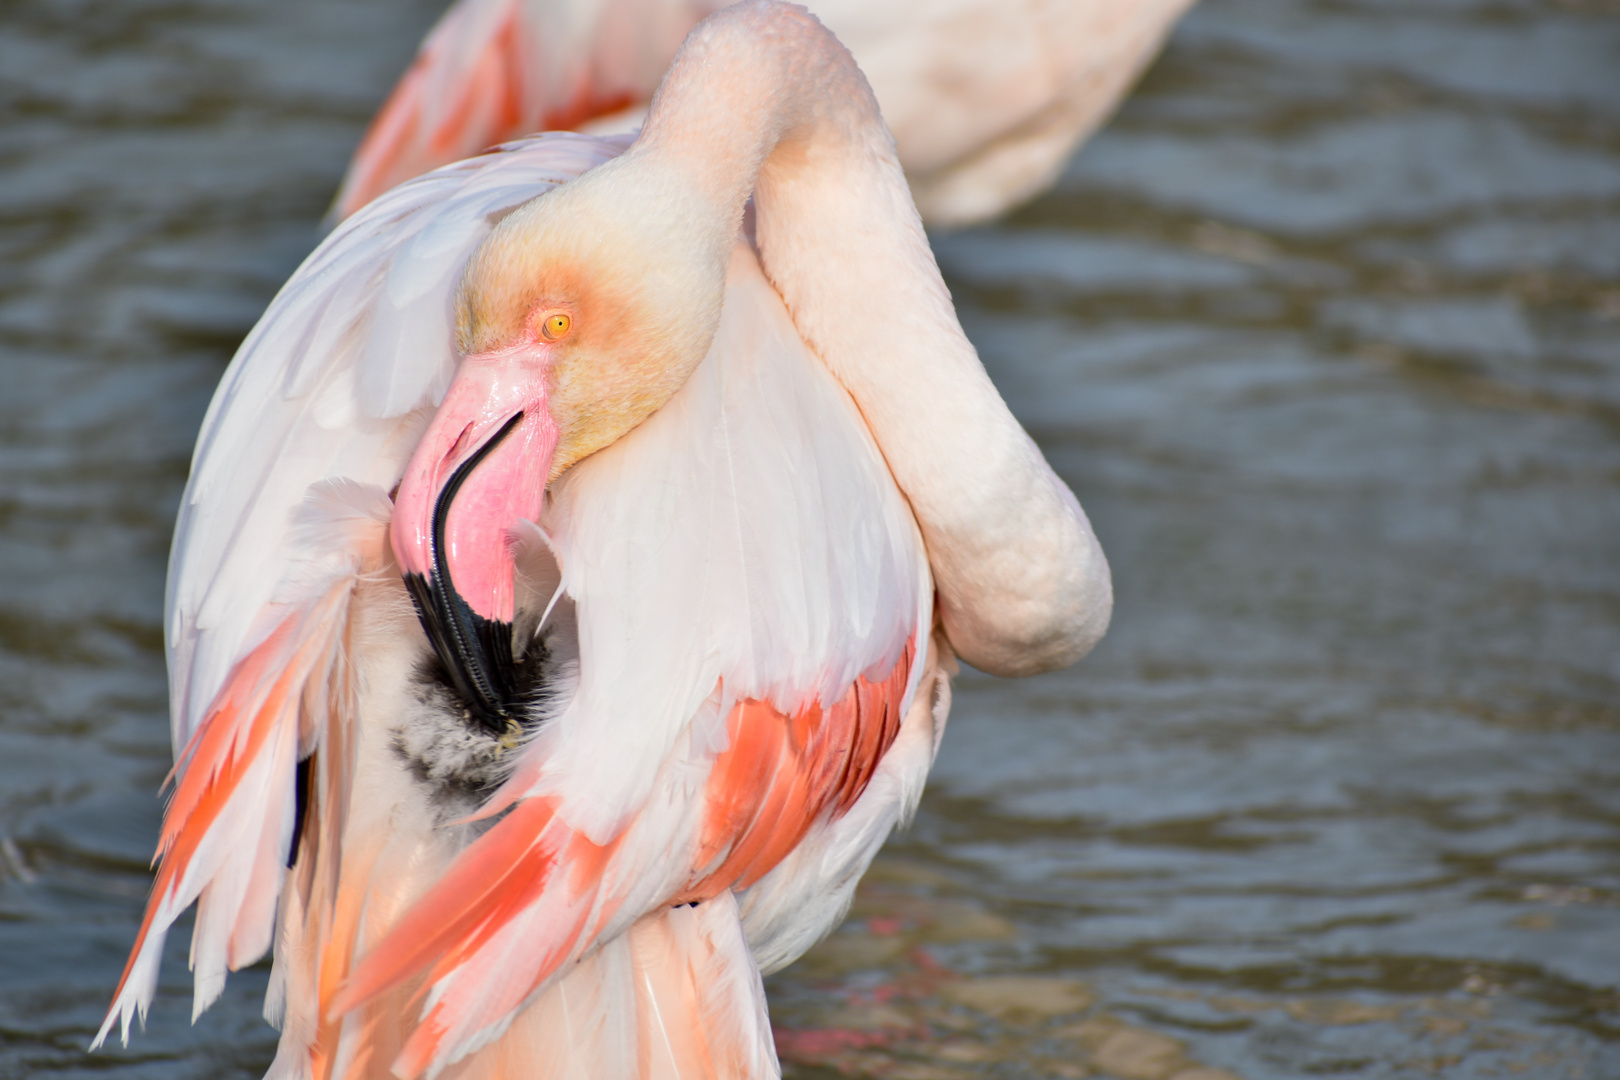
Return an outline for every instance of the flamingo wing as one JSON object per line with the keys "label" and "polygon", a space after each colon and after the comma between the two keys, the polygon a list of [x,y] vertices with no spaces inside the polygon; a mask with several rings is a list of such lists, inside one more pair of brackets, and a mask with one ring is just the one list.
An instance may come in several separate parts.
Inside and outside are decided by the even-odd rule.
{"label": "flamingo wing", "polygon": [[321,722],[351,723],[353,687],[344,630],[356,581],[387,566],[388,493],[455,367],[451,305],[461,266],[499,214],[621,152],[626,142],[561,135],[441,171],[394,191],[331,235],[282,289],[232,361],[207,412],[179,515],[169,572],[166,624],[171,679],[175,785],[159,847],[160,869],[136,945],[98,1043],[119,1023],[126,1039],[131,1018],[147,1012],[167,929],[191,902],[200,904],[193,947],[197,1013],[219,995],[228,970],[254,961],[268,949],[296,816],[297,763],[328,736]]}
{"label": "flamingo wing", "polygon": [[512,150],[451,166],[389,193],[372,211],[338,229],[311,255],[276,296],[229,366],[204,419],[176,526],[166,601],[176,751],[186,744],[237,658],[247,653],[272,628],[262,617],[288,560],[292,513],[314,483],[335,475],[390,490],[455,370],[453,295],[466,259],[502,213],[620,153],[629,140],[569,136],[531,140]]}
{"label": "flamingo wing", "polygon": [[[503,1033],[516,1015],[594,954],[675,905],[730,905],[732,893],[758,883],[809,839],[835,830],[859,856],[850,883],[918,792],[935,747],[931,711],[911,708],[930,666],[931,586],[922,541],[902,496],[850,397],[807,350],[746,245],[734,257],[720,331],[706,361],[668,404],[619,442],[576,466],[557,483],[545,523],[577,621],[578,685],[523,752],[509,781],[483,813],[505,815],[464,851],[365,954],[330,1011],[356,1018],[345,1030],[366,1041],[365,1005],[403,987],[422,1017],[391,1059],[396,1075],[432,1074]],[[830,929],[843,910],[811,904],[794,931],[801,950]],[[758,986],[758,966],[743,952],[740,976]],[[757,1039],[732,1040],[768,1056],[768,1029]],[[797,880],[801,890],[819,883],[812,872]]]}

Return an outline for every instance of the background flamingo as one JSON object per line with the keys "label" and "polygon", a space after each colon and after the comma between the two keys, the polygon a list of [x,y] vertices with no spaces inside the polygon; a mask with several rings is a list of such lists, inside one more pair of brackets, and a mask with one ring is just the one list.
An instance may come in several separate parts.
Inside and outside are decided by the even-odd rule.
{"label": "background flamingo", "polygon": [[[1083,512],[999,399],[956,321],[871,94],[845,49],[800,8],[748,2],[709,18],[677,56],[638,140],[545,136],[394,189],[338,230],[289,282],[236,357],[205,423],[176,535],[169,599],[178,763],[148,915],[100,1037],[146,1013],[167,928],[195,900],[195,1013],[220,994],[227,973],[276,949],[268,1014],[284,1028],[275,1076],[430,1076],[472,1054],[463,1076],[767,1076],[776,1070],[759,973],[790,961],[836,924],[876,847],[914,806],[944,726],[953,651],[988,670],[1021,675],[1071,663],[1104,632],[1111,604],[1107,568]],[[748,198],[755,198],[754,241],[738,233]]]}
{"label": "background flamingo", "polygon": [[[895,140],[918,208],[929,224],[951,226],[984,220],[1048,187],[1077,145],[1110,115],[1192,0],[977,0],[947,4],[918,0],[818,0],[811,8],[852,52],[870,81]],[[432,168],[538,130],[582,129],[606,132],[632,129],[687,29],[726,0],[458,0],[425,40],[415,61],[380,112],[355,156],[333,211],[344,217],[390,186]]]}

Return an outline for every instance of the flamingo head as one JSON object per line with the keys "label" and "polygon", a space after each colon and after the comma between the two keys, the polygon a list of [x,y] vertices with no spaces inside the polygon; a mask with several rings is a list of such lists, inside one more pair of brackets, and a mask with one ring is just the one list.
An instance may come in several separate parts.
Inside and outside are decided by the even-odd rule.
{"label": "flamingo head", "polygon": [[403,474],[391,530],[394,551],[428,637],[471,715],[495,733],[513,731],[515,709],[513,667],[514,571],[511,530],[519,520],[539,520],[547,485],[576,462],[618,440],[670,399],[707,353],[718,324],[730,236],[681,196],[678,184],[657,183],[631,152],[524,205],[503,218],[470,259],[456,299],[460,369]]}

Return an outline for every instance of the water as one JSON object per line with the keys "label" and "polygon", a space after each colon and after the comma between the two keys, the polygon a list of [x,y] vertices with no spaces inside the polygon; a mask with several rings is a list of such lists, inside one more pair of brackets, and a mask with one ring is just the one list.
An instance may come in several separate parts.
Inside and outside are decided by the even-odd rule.
{"label": "water", "polygon": [[[1198,1078],[1373,1077],[1620,1077],[1620,19],[1612,2],[1205,0],[1116,121],[1078,156],[1058,190],[1000,224],[939,239],[938,250],[967,327],[1008,398],[1087,505],[1116,572],[1116,624],[1095,654],[1073,670],[1023,683],[964,673],[946,746],[914,830],[892,843],[845,930],[772,983],[784,1055],[797,1076]],[[304,252],[363,124],[437,12],[435,1],[24,0],[7,6],[0,48],[0,708],[0,1076],[245,1077],[262,1073],[274,1042],[258,1015],[265,971],[246,971],[193,1029],[184,937],[175,935],[150,1029],[129,1048],[85,1056],[139,919],[169,757],[159,611],[168,532],[201,411],[234,346]]]}

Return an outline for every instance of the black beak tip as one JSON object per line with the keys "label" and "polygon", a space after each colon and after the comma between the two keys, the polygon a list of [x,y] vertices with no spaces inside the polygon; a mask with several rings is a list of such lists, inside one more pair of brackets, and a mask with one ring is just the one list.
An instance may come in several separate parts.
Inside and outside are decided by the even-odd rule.
{"label": "black beak tip", "polygon": [[524,418],[524,412],[517,412],[451,475],[435,501],[432,528],[433,570],[428,578],[414,573],[405,575],[405,583],[415,605],[423,627],[453,685],[479,723],[497,736],[506,735],[513,722],[517,677],[513,656],[511,623],[487,619],[477,613],[455,589],[444,555],[444,535],[451,506],[464,481]]}
{"label": "black beak tip", "polygon": [[492,735],[503,736],[512,725],[515,709],[516,668],[512,654],[512,624],[484,618],[472,610],[452,585],[441,585],[438,575],[425,579],[419,574],[407,574],[404,580],[425,632],[458,695],[465,701],[473,718]]}

